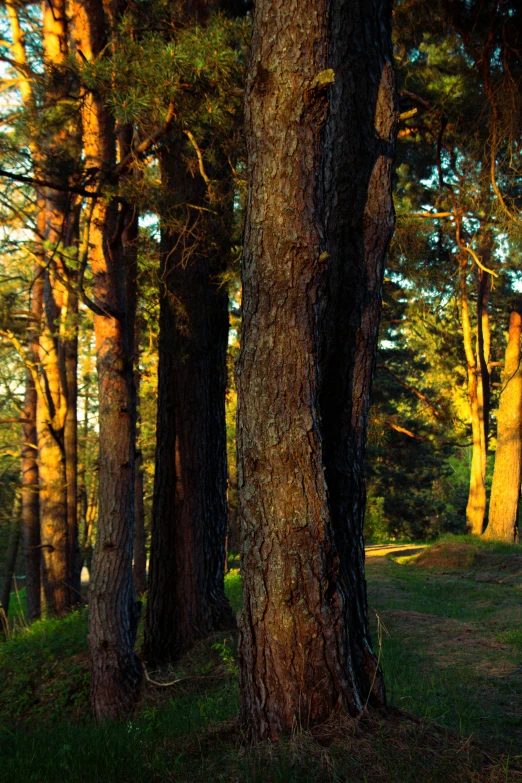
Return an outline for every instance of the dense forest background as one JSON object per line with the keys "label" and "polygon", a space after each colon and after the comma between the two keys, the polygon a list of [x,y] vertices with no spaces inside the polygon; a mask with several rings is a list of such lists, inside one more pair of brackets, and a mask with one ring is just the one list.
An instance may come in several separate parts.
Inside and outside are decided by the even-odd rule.
{"label": "dense forest background", "polygon": [[[510,7],[475,4],[467,17],[462,4],[405,1],[395,4],[394,40],[401,116],[394,176],[397,226],[387,262],[381,332],[373,390],[366,469],[367,481],[366,537],[370,540],[430,540],[444,532],[464,532],[471,522],[467,510],[477,448],[486,454],[485,489],[490,490],[495,456],[497,419],[509,318],[522,289],[520,194],[520,99],[518,57],[506,31],[517,12]],[[99,423],[92,304],[92,273],[82,260],[82,235],[90,200],[82,195],[92,178],[85,156],[78,153],[77,131],[86,91],[95,87],[120,125],[132,128],[132,152],[124,174],[115,188],[140,218],[132,244],[137,271],[136,378],[139,388],[138,443],[145,538],[149,541],[154,472],[160,298],[162,294],[161,231],[167,225],[194,237],[201,226],[183,226],[185,214],[161,171],[161,159],[172,140],[182,138],[182,161],[191,179],[204,178],[208,211],[218,204],[219,220],[203,225],[222,255],[212,281],[228,293],[230,323],[226,398],[230,553],[238,549],[235,450],[236,397],[234,367],[241,331],[241,294],[238,274],[245,193],[241,95],[249,43],[249,10],[240,3],[220,6],[204,25],[186,25],[170,4],[131,3],[113,30],[113,56],[88,61],[78,45],[53,62],[45,39],[52,34],[36,5],[7,3],[2,10],[1,178],[0,183],[1,234],[0,491],[0,552],[5,553],[19,507],[23,415],[35,261],[43,238],[38,235],[38,182],[65,182],[80,226],[78,239],[63,251],[64,291],[81,284],[78,306],[61,325],[78,336],[78,511],[81,555],[88,566],[97,525]],[[224,204],[231,204],[226,242],[220,235]],[[477,393],[480,397],[481,422],[472,421]],[[24,573],[21,548],[15,572]],[[476,443],[480,426],[484,432],[482,448]],[[477,376],[481,390],[470,389]]]}

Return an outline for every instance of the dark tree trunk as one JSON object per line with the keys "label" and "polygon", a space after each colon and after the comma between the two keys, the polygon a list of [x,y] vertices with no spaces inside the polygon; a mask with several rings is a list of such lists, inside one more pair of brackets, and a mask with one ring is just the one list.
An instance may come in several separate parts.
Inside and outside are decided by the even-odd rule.
{"label": "dark tree trunk", "polygon": [[[24,423],[22,427],[22,473],[21,506],[23,539],[24,563],[26,582],[27,616],[30,623],[39,618],[41,611],[41,563],[39,503],[39,478],[37,456],[37,393],[32,372],[27,368],[26,373],[26,385],[23,412]],[[29,334],[28,355],[29,360],[36,365],[38,361],[39,346],[38,342],[43,300],[43,263],[37,263],[34,270],[33,285],[31,296],[31,313],[34,325]],[[42,219],[45,213],[40,209],[40,232],[43,237]],[[42,251],[41,242],[36,242]]]}
{"label": "dark tree trunk", "polygon": [[[234,625],[233,615],[224,591],[224,570],[227,524],[227,477],[225,399],[227,377],[226,356],[228,337],[228,295],[218,279],[226,252],[226,229],[220,247],[220,230],[199,210],[186,205],[182,233],[163,231],[160,301],[160,336],[156,465],[152,526],[149,587],[144,647],[147,660],[154,664],[175,660],[199,638]],[[178,202],[197,206],[206,204],[206,186],[204,180],[190,175],[180,153],[180,141],[164,155],[162,164],[165,183]],[[231,210],[229,202],[218,207],[226,225]],[[211,238],[219,249],[210,249]]]}
{"label": "dark tree trunk", "polygon": [[64,449],[66,466],[67,496],[68,561],[69,571],[70,606],[73,606],[81,601],[81,571],[82,565],[79,541],[78,510],[78,432],[77,411],[78,389],[77,371],[78,359],[78,333],[77,324],[78,304],[77,297],[70,294],[68,304],[68,313],[69,321],[67,338],[64,342],[64,356],[67,392],[67,409],[64,428]]}
{"label": "dark tree trunk", "polygon": [[[140,595],[146,591],[147,587],[146,560],[146,547],[145,524],[143,468],[143,458],[140,443],[136,451],[135,484],[135,525],[134,548],[134,560],[133,573],[136,592]],[[135,349],[135,368],[134,372],[136,395],[137,425],[140,425],[140,384],[141,376],[139,368],[139,350]],[[135,338],[138,339],[138,333]]]}
{"label": "dark tree trunk", "polygon": [[[125,204],[126,217],[125,226],[122,235],[123,249],[126,272],[127,304],[129,326],[133,331],[129,338],[133,346],[133,371],[136,412],[136,428],[139,424],[139,401],[140,377],[139,359],[140,344],[139,323],[137,317],[138,282],[139,211],[137,205]],[[135,478],[134,486],[135,508],[133,575],[136,594],[143,594],[146,590],[146,559],[144,517],[143,484],[142,456],[137,444],[138,435],[136,435]],[[132,149],[133,129],[132,125],[126,125],[119,128],[118,139],[120,154],[120,160],[125,159]],[[137,175],[130,171],[125,177],[130,178]]]}
{"label": "dark tree trunk", "polygon": [[21,533],[20,519],[19,515],[20,509],[19,498],[16,496],[13,506],[13,514],[12,518],[6,557],[4,581],[0,595],[0,606],[5,614],[5,621],[7,621],[9,609],[11,591],[14,577],[19,544]]}
{"label": "dark tree trunk", "polygon": [[246,102],[249,188],[243,269],[243,331],[238,373],[238,476],[244,606],[240,622],[240,722],[251,738],[275,738],[296,728],[322,722],[338,707],[358,715],[367,703],[381,705],[385,703],[384,684],[371,644],[368,629],[362,529],[365,503],[363,468],[367,414],[379,323],[384,257],[394,226],[391,173],[397,119],[391,45],[391,4],[382,0],[311,2],[257,0],[255,7],[253,43]]}
{"label": "dark tree trunk", "polygon": [[[89,648],[91,667],[90,697],[92,709],[97,720],[126,717],[133,709],[141,695],[142,668],[134,649],[139,616],[132,576],[134,517],[135,441],[136,416],[133,368],[133,315],[128,306],[128,282],[122,239],[125,215],[120,215],[117,202],[100,198],[94,204],[90,229],[91,263],[93,278],[93,298],[99,309],[94,318],[99,392],[99,509],[97,533],[92,563],[89,605]],[[102,96],[90,94],[84,99],[83,135],[86,164],[103,172],[114,166],[116,158],[116,136],[114,122]],[[75,45],[88,61],[100,57],[107,42],[106,32],[109,28],[102,0],[85,0],[74,5]]]}
{"label": "dark tree trunk", "polygon": [[512,543],[518,540],[517,514],[520,494],[522,462],[522,382],[521,351],[522,305],[510,314],[508,341],[506,350],[502,389],[497,417],[498,425],[496,454],[489,513],[489,522],[484,534],[484,538],[501,540]]}

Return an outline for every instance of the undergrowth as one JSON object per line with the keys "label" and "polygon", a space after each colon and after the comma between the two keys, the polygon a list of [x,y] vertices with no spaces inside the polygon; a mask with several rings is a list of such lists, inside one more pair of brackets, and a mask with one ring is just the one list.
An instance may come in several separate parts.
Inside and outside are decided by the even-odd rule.
{"label": "undergrowth", "polygon": [[[377,608],[384,626],[382,657],[390,701],[407,711],[392,710],[383,716],[366,715],[359,722],[336,715],[329,724],[310,731],[298,726],[293,737],[277,744],[249,745],[237,727],[238,691],[235,634],[218,634],[202,643],[175,668],[152,674],[162,682],[177,680],[176,686],[162,688],[147,683],[140,711],[129,721],[97,726],[88,718],[87,621],[85,608],[62,620],[42,620],[0,646],[0,781],[32,783],[140,783],[148,781],[255,783],[462,783],[501,783],[522,781],[522,769],[506,723],[491,725],[483,720],[490,706],[473,697],[477,690],[477,676],[456,656],[454,671],[432,655],[414,622],[432,612],[433,623],[478,622],[484,607],[493,619],[495,606],[508,607],[506,588],[495,585],[475,585],[445,576],[433,576],[413,566],[404,567],[384,559],[367,565],[371,604]],[[241,606],[241,581],[237,568],[226,576],[226,589],[235,612]],[[505,636],[513,655],[518,654],[520,638],[514,629],[499,625],[496,636]],[[469,735],[483,722],[492,739],[485,753]],[[504,753],[495,750],[494,742],[503,740]]]}

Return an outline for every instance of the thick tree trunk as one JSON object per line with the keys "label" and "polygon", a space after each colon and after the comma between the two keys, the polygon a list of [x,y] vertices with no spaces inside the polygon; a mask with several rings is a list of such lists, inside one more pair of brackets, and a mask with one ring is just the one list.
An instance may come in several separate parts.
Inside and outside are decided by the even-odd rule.
{"label": "thick tree trunk", "polygon": [[[198,639],[215,631],[231,627],[234,623],[233,615],[224,591],[224,570],[227,523],[227,471],[225,405],[228,332],[228,296],[218,277],[226,250],[215,227],[204,216],[204,212],[187,205],[183,233],[163,233],[160,303],[160,337],[156,466],[150,562],[150,572],[144,649],[148,661],[155,664],[174,660]],[[177,146],[172,146],[163,159],[163,172],[169,191],[178,197],[180,203],[206,205],[205,180],[190,176]],[[229,214],[229,203],[219,205],[222,219]],[[218,251],[209,249],[211,236],[219,247]]]}
{"label": "thick tree trunk", "polygon": [[522,453],[522,382],[521,349],[522,307],[510,314],[508,341],[506,350],[502,389],[497,417],[497,444],[489,513],[489,522],[483,537],[489,539],[496,539],[513,543],[518,540],[518,531],[517,516],[521,483]]}
{"label": "thick tree trunk", "polygon": [[484,529],[487,501],[485,481],[486,456],[485,452],[486,442],[484,423],[484,411],[481,368],[477,364],[473,347],[471,327],[467,294],[467,261],[462,261],[461,274],[461,317],[463,337],[463,343],[467,362],[468,384],[468,393],[472,431],[472,456],[470,474],[470,486],[466,512],[466,520],[471,533],[481,535]]}
{"label": "thick tree trunk", "polygon": [[[99,310],[94,318],[98,372],[100,448],[99,457],[99,509],[97,533],[91,572],[89,608],[89,647],[91,666],[90,700],[93,712],[98,720],[126,717],[136,705],[141,691],[142,668],[134,650],[139,614],[132,577],[134,517],[135,443],[136,414],[133,369],[133,313],[128,310],[127,281],[122,242],[123,223],[120,219],[117,202],[99,198],[93,206],[90,230],[90,257],[93,276],[93,298]],[[83,134],[86,165],[104,172],[116,164],[116,137],[114,122],[102,96],[89,94],[84,98]],[[99,57],[106,44],[107,21],[102,0],[86,0],[74,6],[75,45],[89,61]]]}
{"label": "thick tree trunk", "polygon": [[358,715],[366,704],[383,705],[385,700],[383,678],[371,646],[368,628],[362,529],[365,501],[363,469],[367,415],[379,322],[384,257],[394,224],[390,182],[396,127],[396,113],[390,25],[391,5],[383,0],[314,2],[258,0],[255,7],[253,46],[247,89],[247,126],[249,190],[243,271],[243,331],[238,373],[238,474],[244,607],[240,619],[240,722],[252,738],[269,738],[326,720],[337,706]]}

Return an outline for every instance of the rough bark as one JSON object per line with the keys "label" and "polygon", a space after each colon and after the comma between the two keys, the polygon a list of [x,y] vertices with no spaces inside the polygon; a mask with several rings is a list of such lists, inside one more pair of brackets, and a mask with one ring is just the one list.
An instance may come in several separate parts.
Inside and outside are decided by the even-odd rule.
{"label": "rough bark", "polygon": [[[141,694],[142,668],[134,649],[139,615],[132,578],[134,514],[135,444],[136,420],[132,338],[134,326],[128,307],[126,269],[122,244],[122,218],[116,201],[100,198],[93,203],[90,228],[90,259],[93,276],[93,299],[99,309],[94,318],[99,392],[99,508],[97,534],[92,563],[89,605],[89,648],[91,667],[90,699],[93,712],[97,720],[125,717],[133,710]],[[82,116],[84,149],[87,167],[97,168],[101,175],[116,164],[116,133],[112,117],[102,97],[93,92],[85,96]],[[74,6],[74,44],[88,61],[100,56],[106,44],[107,21],[102,0],[86,0]]]}
{"label": "rough bark", "polygon": [[497,417],[497,442],[495,463],[491,494],[488,525],[484,534],[486,539],[496,539],[512,543],[518,541],[518,529],[517,516],[520,494],[522,459],[522,381],[521,350],[522,306],[510,314],[508,339],[502,383],[502,389]]}
{"label": "rough bark", "polygon": [[336,707],[358,715],[367,703],[380,706],[385,703],[384,682],[369,638],[362,534],[365,499],[363,468],[367,414],[379,323],[384,256],[394,227],[390,177],[396,130],[396,113],[390,25],[391,5],[383,0],[314,2],[258,0],[255,7],[252,55],[247,86],[246,111],[249,187],[243,267],[243,332],[238,371],[238,475],[244,607],[240,618],[240,722],[252,738],[272,738],[326,720]]}
{"label": "rough bark", "polygon": [[[228,295],[218,278],[226,251],[224,235],[205,217],[205,213],[187,205],[182,232],[163,231],[160,301],[160,335],[156,464],[150,560],[150,569],[144,649],[148,661],[157,664],[175,660],[199,638],[234,625],[234,618],[224,591],[224,570],[227,523],[227,475],[225,398],[227,377],[226,356],[228,337]],[[180,153],[180,141],[163,156],[162,165],[166,186],[179,202],[197,206],[206,204],[206,186],[203,178],[190,176]],[[230,211],[230,204],[219,205],[222,221]]]}

